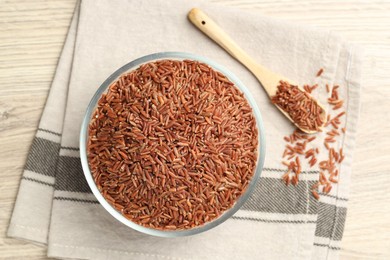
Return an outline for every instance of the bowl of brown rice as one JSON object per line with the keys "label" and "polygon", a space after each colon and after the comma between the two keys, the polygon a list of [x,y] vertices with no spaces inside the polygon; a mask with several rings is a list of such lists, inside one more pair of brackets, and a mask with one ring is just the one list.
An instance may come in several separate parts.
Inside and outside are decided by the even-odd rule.
{"label": "bowl of brown rice", "polygon": [[116,219],[129,227],[146,234],[163,237],[176,237],[192,235],[208,230],[222,223],[230,217],[241,207],[251,194],[261,173],[265,156],[265,145],[263,124],[260,112],[250,92],[237,77],[220,65],[206,58],[187,53],[169,52],[148,55],[135,60],[118,69],[102,83],[89,104],[83,121],[80,136],[80,156],[85,177],[93,193],[101,205]]}

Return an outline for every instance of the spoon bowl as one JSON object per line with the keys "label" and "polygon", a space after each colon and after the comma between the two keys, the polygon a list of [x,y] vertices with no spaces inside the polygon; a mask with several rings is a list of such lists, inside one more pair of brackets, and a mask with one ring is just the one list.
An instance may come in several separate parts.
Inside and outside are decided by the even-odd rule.
{"label": "spoon bowl", "polygon": [[[218,44],[226,51],[245,66],[258,80],[269,96],[272,97],[276,95],[280,81],[286,81],[293,85],[292,81],[270,70],[258,63],[252,58],[233,41],[214,21],[198,8],[192,8],[188,14],[188,19],[199,29]],[[321,108],[321,112],[320,116],[322,124],[317,130],[306,129],[293,120],[290,115],[279,106],[275,104],[278,109],[293,123],[302,131],[306,133],[311,134],[321,131],[322,126],[325,124],[327,115],[324,106],[311,96],[308,96]],[[306,93],[302,88],[298,87],[301,92]]]}

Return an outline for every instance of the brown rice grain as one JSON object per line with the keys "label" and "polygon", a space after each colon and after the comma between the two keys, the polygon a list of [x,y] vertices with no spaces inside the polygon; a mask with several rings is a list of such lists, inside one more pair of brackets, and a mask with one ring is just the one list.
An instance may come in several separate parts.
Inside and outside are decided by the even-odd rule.
{"label": "brown rice grain", "polygon": [[317,191],[313,190],[312,189],[312,194],[315,199],[318,200],[319,200],[319,195]]}
{"label": "brown rice grain", "polygon": [[324,71],[322,67],[318,72],[317,71],[316,77],[320,77]]}

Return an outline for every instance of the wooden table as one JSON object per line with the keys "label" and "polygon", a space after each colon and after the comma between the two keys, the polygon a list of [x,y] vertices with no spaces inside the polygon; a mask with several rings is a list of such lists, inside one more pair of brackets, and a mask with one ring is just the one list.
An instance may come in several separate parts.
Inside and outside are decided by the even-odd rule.
{"label": "wooden table", "polygon": [[[359,44],[364,47],[366,55],[364,65],[361,118],[353,169],[352,184],[347,218],[341,254],[343,259],[390,259],[390,110],[390,23],[390,1],[364,1],[308,0],[304,1],[288,0],[283,1],[263,0],[212,0],[223,4],[256,11],[266,15],[337,31],[352,42]],[[21,172],[42,110],[61,50],[76,0],[0,0],[0,152],[1,156],[0,167],[0,258],[17,258],[40,259],[45,258],[46,251],[41,247],[13,239],[6,238],[5,235],[18,187]]]}

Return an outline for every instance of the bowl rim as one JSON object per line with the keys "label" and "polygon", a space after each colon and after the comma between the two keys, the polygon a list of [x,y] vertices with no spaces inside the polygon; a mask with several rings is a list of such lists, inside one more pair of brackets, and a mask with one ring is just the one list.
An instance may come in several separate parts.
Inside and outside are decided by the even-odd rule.
{"label": "bowl rim", "polygon": [[[256,184],[260,177],[264,165],[265,155],[265,135],[261,113],[251,93],[241,81],[234,74],[224,67],[213,61],[208,58],[189,53],[181,52],[160,52],[158,53],[150,54],[136,59],[126,64],[118,69],[113,73],[102,83],[93,96],[87,107],[82,123],[80,134],[80,156],[83,172],[89,186],[92,192],[99,202],[105,209],[109,213],[117,220],[129,227],[142,233],[159,237],[179,237],[193,235],[206,231],[215,227],[227,220],[237,212],[252,193]],[[245,96],[253,110],[258,130],[258,141],[259,145],[258,149],[257,162],[255,172],[247,188],[231,208],[227,210],[217,218],[198,227],[184,230],[163,230],[148,228],[137,224],[124,216],[108,203],[98,189],[90,171],[87,156],[87,144],[89,123],[92,115],[101,96],[108,88],[111,84],[123,74],[134,70],[143,64],[164,59],[193,60],[205,63],[214,69],[224,74]]]}

